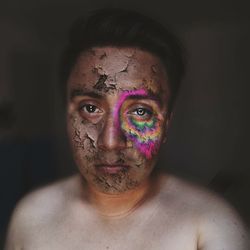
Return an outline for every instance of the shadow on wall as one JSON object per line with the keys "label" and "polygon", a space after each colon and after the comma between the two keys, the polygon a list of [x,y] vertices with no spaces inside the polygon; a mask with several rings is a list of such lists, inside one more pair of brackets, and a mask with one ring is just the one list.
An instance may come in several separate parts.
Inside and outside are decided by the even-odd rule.
{"label": "shadow on wall", "polygon": [[164,155],[161,161],[169,171],[208,186],[231,202],[241,214],[246,223],[250,226],[250,201],[246,198],[250,192],[249,148],[248,144],[249,132],[249,99],[248,95],[250,78],[248,71],[248,63],[250,56],[250,35],[248,23],[236,23],[232,24],[216,24],[187,27],[183,31],[182,35],[188,50],[188,68],[186,77],[183,83],[170,130],[167,145],[164,149]]}
{"label": "shadow on wall", "polygon": [[0,58],[0,157],[1,161],[0,190],[1,197],[0,218],[0,237],[1,244],[4,240],[5,229],[11,213],[16,203],[24,194],[32,189],[55,179],[56,177],[55,144],[53,135],[50,131],[53,127],[49,118],[51,113],[53,112],[51,103],[50,92],[46,89],[51,81],[47,82],[46,77],[50,72],[45,62],[45,54],[35,34],[30,27],[13,20],[0,20],[1,43],[0,50],[1,57]]}

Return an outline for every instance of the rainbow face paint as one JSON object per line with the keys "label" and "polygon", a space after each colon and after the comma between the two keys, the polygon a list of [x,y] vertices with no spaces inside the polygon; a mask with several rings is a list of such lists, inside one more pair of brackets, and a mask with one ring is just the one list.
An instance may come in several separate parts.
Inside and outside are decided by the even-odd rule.
{"label": "rainbow face paint", "polygon": [[158,149],[160,145],[160,140],[162,133],[162,119],[160,114],[159,116],[159,106],[157,101],[153,101],[154,105],[149,106],[142,102],[142,103],[133,100],[131,105],[125,103],[130,99],[135,100],[143,98],[146,99],[154,99],[143,89],[139,90],[135,90],[127,91],[121,94],[119,101],[116,106],[114,113],[116,119],[116,123],[122,130],[126,136],[128,140],[131,140],[139,151],[149,160],[152,156]]}

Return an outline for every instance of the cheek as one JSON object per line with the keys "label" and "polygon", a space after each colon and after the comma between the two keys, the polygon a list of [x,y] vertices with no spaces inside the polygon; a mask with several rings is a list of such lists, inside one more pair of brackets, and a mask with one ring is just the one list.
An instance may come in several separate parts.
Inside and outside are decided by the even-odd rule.
{"label": "cheek", "polygon": [[94,153],[96,149],[97,133],[98,129],[98,125],[93,124],[85,121],[76,113],[72,113],[74,114],[69,115],[67,123],[69,138],[75,154],[80,153],[83,155],[85,154],[85,152],[91,153],[92,152]]}
{"label": "cheek", "polygon": [[148,159],[151,159],[154,154],[156,154],[159,149],[162,135],[162,123],[159,119],[155,117],[149,120],[145,121],[136,120],[130,117],[126,117],[121,119],[121,126],[128,139],[132,141],[137,149]]}

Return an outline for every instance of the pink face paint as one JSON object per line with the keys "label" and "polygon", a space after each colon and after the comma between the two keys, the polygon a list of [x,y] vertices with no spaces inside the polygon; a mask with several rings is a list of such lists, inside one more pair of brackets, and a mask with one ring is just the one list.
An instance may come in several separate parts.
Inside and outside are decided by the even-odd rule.
{"label": "pink face paint", "polygon": [[158,110],[153,110],[148,118],[142,118],[138,115],[130,115],[127,113],[121,113],[121,109],[124,102],[130,97],[134,97],[138,96],[147,98],[151,96],[144,90],[142,89],[140,90],[133,90],[122,93],[114,111],[116,126],[121,128],[129,140],[133,141],[135,145],[142,154],[144,154],[147,159],[150,159],[154,153],[158,150],[160,144],[161,130],[161,124],[157,116]]}

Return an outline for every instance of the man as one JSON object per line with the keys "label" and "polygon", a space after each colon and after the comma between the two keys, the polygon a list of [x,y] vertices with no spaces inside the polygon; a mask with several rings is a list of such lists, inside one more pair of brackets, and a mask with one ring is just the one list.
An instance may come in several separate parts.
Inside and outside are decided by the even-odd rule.
{"label": "man", "polygon": [[120,249],[219,250],[247,250],[245,230],[236,214],[225,202],[206,191],[185,182],[173,176],[160,172],[156,165],[160,148],[167,138],[167,132],[172,113],[173,105],[184,70],[180,47],[172,35],[159,24],[137,13],[119,10],[102,10],[95,13],[85,21],[81,19],[72,30],[69,45],[64,57],[63,78],[67,95],[67,123],[69,137],[75,161],[79,170],[79,174],[34,192],[22,200],[15,210],[9,229],[6,249]]}

